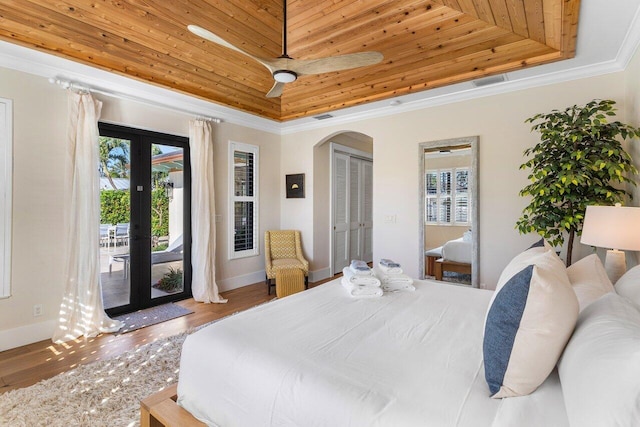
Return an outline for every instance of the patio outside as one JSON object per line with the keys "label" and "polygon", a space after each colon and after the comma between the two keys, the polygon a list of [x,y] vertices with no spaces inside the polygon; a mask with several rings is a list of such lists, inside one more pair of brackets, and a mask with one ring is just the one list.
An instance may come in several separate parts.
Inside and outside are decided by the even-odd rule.
{"label": "patio outside", "polygon": [[[129,253],[129,246],[124,244],[110,246],[101,244],[100,253],[101,279],[104,308],[107,309],[124,305],[130,303],[130,277],[128,273],[125,275],[125,266],[124,262],[113,259],[121,255],[125,255]],[[183,260],[153,265],[152,264],[151,289],[152,299],[181,291],[182,287],[172,292],[167,292],[152,286],[158,283],[161,279],[171,273],[171,271],[183,270]],[[111,271],[108,270],[111,262]]]}
{"label": "patio outside", "polygon": [[[100,137],[100,196],[101,202],[100,251],[101,282],[104,307],[107,309],[130,304],[131,298],[130,221],[131,210],[130,205],[130,141],[111,137]],[[183,149],[171,146],[152,144],[151,171],[151,219],[151,267],[151,284],[134,284],[133,289],[150,289],[152,299],[184,290],[183,279]],[[140,268],[145,266],[135,265],[134,268]]]}

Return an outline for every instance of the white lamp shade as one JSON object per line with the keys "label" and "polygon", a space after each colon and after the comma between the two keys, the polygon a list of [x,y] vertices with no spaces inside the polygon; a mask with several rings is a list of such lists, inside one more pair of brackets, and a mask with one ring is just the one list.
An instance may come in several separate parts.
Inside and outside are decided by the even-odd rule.
{"label": "white lamp shade", "polygon": [[581,243],[587,245],[605,248],[623,250],[630,250],[635,251],[640,250],[640,208],[634,207],[606,206],[587,206],[583,226],[581,238]]}

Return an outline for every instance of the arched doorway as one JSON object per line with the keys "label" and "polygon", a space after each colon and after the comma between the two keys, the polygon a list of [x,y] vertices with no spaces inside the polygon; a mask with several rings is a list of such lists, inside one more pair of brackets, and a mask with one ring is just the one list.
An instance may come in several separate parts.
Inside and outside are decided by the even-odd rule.
{"label": "arched doorway", "polygon": [[323,265],[322,276],[330,277],[342,270],[342,264],[352,258],[365,259],[372,258],[372,246],[373,224],[372,218],[373,150],[373,138],[362,133],[350,131],[340,131],[325,138],[314,146],[314,251],[318,265]]}

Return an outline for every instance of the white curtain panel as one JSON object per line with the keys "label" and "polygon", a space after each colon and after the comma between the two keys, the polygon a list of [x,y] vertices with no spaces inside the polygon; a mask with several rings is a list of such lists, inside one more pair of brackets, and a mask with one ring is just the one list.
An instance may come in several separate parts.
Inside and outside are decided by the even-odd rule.
{"label": "white curtain panel", "polygon": [[192,292],[194,300],[207,303],[226,303],[226,299],[221,298],[215,278],[216,243],[214,185],[214,173],[212,125],[209,120],[190,120],[189,140],[192,177]]}
{"label": "white curtain panel", "polygon": [[110,319],[104,311],[101,289],[100,274],[100,255],[99,234],[100,212],[98,160],[99,139],[98,122],[102,104],[87,93],[76,93],[69,90],[69,111],[67,151],[69,179],[67,181],[67,235],[68,259],[65,273],[66,287],[61,307],[58,327],[53,336],[53,341],[57,343],[68,341],[81,336],[92,337],[104,332],[114,332],[122,328],[122,322]]}

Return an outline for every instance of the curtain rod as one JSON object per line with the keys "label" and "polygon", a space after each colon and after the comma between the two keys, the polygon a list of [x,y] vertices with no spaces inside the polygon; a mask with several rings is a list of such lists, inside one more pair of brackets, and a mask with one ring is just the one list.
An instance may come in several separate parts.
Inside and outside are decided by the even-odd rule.
{"label": "curtain rod", "polygon": [[184,113],[195,116],[198,119],[210,121],[216,123],[221,123],[223,119],[205,116],[199,113],[185,109],[175,107],[155,101],[150,100],[125,94],[106,90],[99,88],[86,86],[75,83],[71,81],[54,78],[49,78],[49,82],[57,85],[65,89],[71,89],[88,93],[96,93],[111,97],[134,101],[154,106]]}

